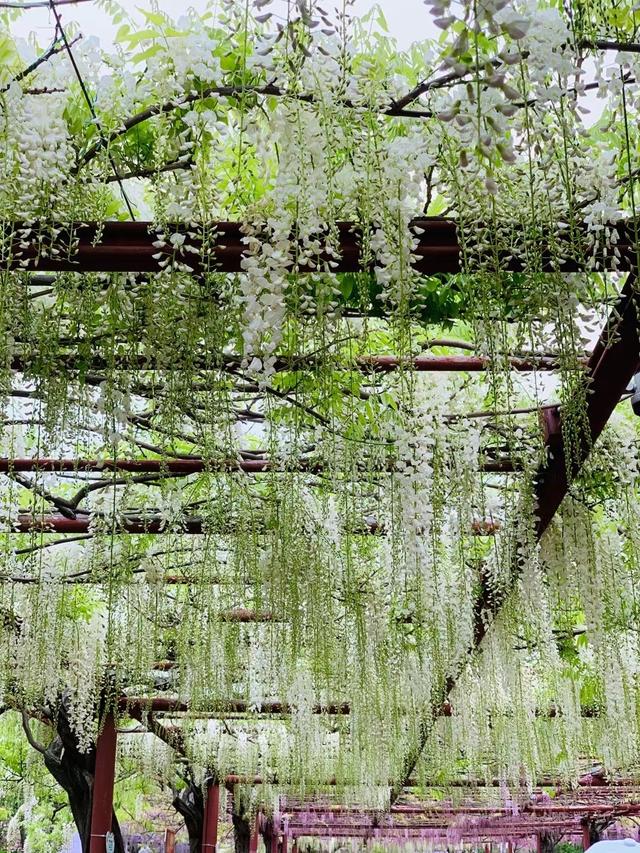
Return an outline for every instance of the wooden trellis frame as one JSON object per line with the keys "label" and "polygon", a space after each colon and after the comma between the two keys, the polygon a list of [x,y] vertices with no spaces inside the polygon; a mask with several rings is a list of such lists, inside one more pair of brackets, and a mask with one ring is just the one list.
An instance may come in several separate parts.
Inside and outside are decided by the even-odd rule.
{"label": "wooden trellis frame", "polygon": [[[178,224],[162,229],[150,222],[110,222],[61,226],[54,246],[35,244],[23,249],[19,237],[0,254],[0,268],[40,272],[112,272],[149,273],[160,272],[173,262],[188,264],[196,275],[208,272],[234,273],[242,271],[241,260],[248,254],[241,223],[215,222],[207,224],[208,254],[204,260],[192,252],[182,255],[179,251],[159,250],[154,244],[169,233],[197,233],[197,229]],[[408,228],[415,233],[417,244],[412,252],[415,271],[427,275],[463,272],[462,253],[473,257],[473,246],[460,244],[456,221],[441,217],[426,217],[413,219]],[[297,272],[356,272],[375,267],[375,259],[365,257],[361,227],[355,222],[337,222],[336,227],[339,238],[336,257],[332,254],[319,254],[313,264],[299,268]],[[556,254],[537,252],[531,263],[536,272],[582,272],[591,254],[605,269],[614,261],[612,255],[591,247],[587,228],[583,227],[584,243],[578,257],[567,238],[558,237],[559,247],[566,246],[567,256],[563,265],[558,265]],[[629,269],[636,257],[633,226],[623,222],[618,225],[618,269]],[[503,271],[527,271],[531,265],[517,257],[517,246],[505,257]],[[10,231],[14,235],[22,228],[31,240],[38,227],[16,224]],[[187,242],[197,250],[202,241],[190,236]],[[49,253],[51,248],[56,248],[56,254]]]}
{"label": "wooden trellis frame", "polygon": [[[629,228],[621,224],[619,244],[619,270],[631,270],[618,301],[589,360],[586,370],[590,391],[587,401],[588,433],[572,451],[572,458],[567,462],[559,408],[546,408],[542,411],[548,455],[536,478],[537,518],[537,537],[547,528],[569,488],[569,476],[576,476],[638,366],[640,358],[634,270],[636,254]],[[74,236],[73,250],[66,254],[37,256],[35,249],[21,249],[16,243],[1,261],[8,268],[43,271],[106,272],[158,272],[161,268],[157,248],[152,245],[159,237],[158,229],[147,223],[108,223],[71,228]],[[415,269],[424,274],[460,272],[461,250],[454,221],[432,218],[416,220],[411,226],[422,230],[415,253]],[[91,853],[104,853],[104,827],[110,827],[112,804],[114,737],[112,733],[112,718],[108,718],[98,739],[94,790]],[[206,272],[239,272],[245,249],[240,224],[224,222],[212,226],[218,240],[204,263],[188,255],[195,274]],[[417,745],[407,754],[399,783],[391,790],[394,803],[412,776],[435,723],[458,679],[454,674],[420,719]],[[331,272],[359,271],[363,268],[359,229],[354,223],[338,223],[340,258],[325,255],[301,272],[326,269]],[[516,583],[516,570],[508,587],[493,597],[491,604],[484,596],[477,603],[474,642],[468,654],[478,651],[489,627]],[[551,272],[583,270],[590,251],[585,237],[584,260],[569,257],[560,270],[552,268],[551,256],[542,253],[539,271]],[[215,850],[213,811],[217,808],[208,806],[203,853]],[[441,369],[484,369],[486,362],[456,362],[450,358]],[[58,470],[55,459],[31,463],[34,469]],[[368,369],[395,369],[399,363],[378,363],[368,363]],[[521,261],[508,259],[504,270],[523,270]],[[168,254],[164,260],[181,263],[180,256]],[[11,460],[2,461],[2,470],[11,470]],[[598,259],[605,268],[608,262],[604,255]],[[535,365],[512,365],[525,370]],[[64,245],[65,233],[57,238]],[[86,461],[79,466],[87,471]]]}

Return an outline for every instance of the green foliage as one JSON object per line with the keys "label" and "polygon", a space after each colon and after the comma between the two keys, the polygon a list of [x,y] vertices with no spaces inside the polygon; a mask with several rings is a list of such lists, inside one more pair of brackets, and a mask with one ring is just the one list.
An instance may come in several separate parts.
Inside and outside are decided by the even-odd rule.
{"label": "green foliage", "polygon": [[[555,769],[565,780],[577,776],[585,752],[624,768],[633,762],[640,729],[637,626],[640,558],[637,427],[622,415],[593,452],[542,542],[535,527],[540,469],[561,457],[540,424],[540,409],[559,401],[567,474],[585,454],[589,391],[583,357],[621,285],[619,274],[590,268],[612,260],[622,239],[635,245],[639,83],[609,75],[607,62],[593,71],[609,99],[604,118],[592,129],[582,120],[577,89],[587,49],[579,39],[599,34],[635,37],[627,3],[540,3],[536,9],[473,3],[454,4],[438,38],[398,51],[379,6],[358,21],[345,12],[336,21],[300,2],[284,24],[248,3],[230,3],[175,20],[155,7],[134,12],[101,0],[118,29],[113,56],[76,46],[97,120],[62,54],[17,81],[21,58],[7,23],[0,38],[2,101],[0,180],[0,385],[3,422],[0,456],[161,461],[151,476],[90,463],[88,471],[8,471],[0,484],[0,688],[10,702],[33,713],[65,696],[79,743],[86,749],[96,738],[98,709],[124,695],[175,694],[195,711],[173,743],[197,772],[271,774],[300,792],[321,789],[328,778],[373,799],[416,774],[425,787],[465,775],[516,782]],[[122,176],[142,224],[131,249],[132,267],[152,236],[154,272],[80,272],[74,264],[83,224],[130,217],[118,178]],[[7,751],[2,759],[15,781],[5,812],[32,809],[32,845],[43,850],[48,823],[57,841],[67,816],[57,790],[46,790],[41,760]],[[140,800],[176,784],[176,762],[139,736],[120,757],[119,806],[138,820]],[[474,371],[421,372],[415,359],[462,356],[472,355]],[[117,269],[123,247],[103,245],[100,225],[87,255]],[[246,706],[248,718],[202,722],[198,712]],[[46,524],[85,527],[89,538],[56,542]],[[425,213],[456,218],[458,247],[448,226],[435,218],[413,227]],[[432,83],[399,114],[398,101],[423,81]],[[258,710],[277,699],[289,712],[266,719]],[[313,713],[333,703],[349,703],[348,716]],[[631,224],[616,240],[610,229],[625,214]],[[192,474],[168,470],[179,461],[198,463]],[[52,266],[54,281],[31,278]]]}

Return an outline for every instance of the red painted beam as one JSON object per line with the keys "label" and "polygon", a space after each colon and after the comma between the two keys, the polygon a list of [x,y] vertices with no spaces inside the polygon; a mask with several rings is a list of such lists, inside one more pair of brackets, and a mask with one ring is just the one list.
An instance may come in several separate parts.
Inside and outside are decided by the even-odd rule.
{"label": "red painted beam", "polygon": [[[336,370],[351,371],[361,371],[367,373],[389,373],[402,369],[420,372],[483,372],[491,368],[492,360],[484,356],[448,355],[422,355],[405,358],[392,355],[373,355],[356,358],[351,364],[347,362],[334,365]],[[113,363],[101,356],[94,356],[85,360],[73,354],[66,353],[47,357],[47,362],[62,370],[85,373],[106,370],[112,367],[123,370],[171,371],[180,369],[179,365],[158,363],[152,354],[115,358]],[[515,372],[553,371],[559,369],[558,359],[542,356],[538,358],[510,356],[504,360]],[[321,364],[320,360],[302,356],[280,356],[274,366],[277,371],[305,371],[314,370]],[[203,371],[222,370],[241,366],[242,358],[238,357],[224,357],[220,366],[216,358],[207,361],[199,358],[194,359],[194,366]],[[31,372],[39,358],[16,356],[11,361],[11,369],[16,372]]]}
{"label": "red painted beam", "polygon": [[117,735],[113,713],[108,713],[104,721],[102,730],[98,736],[96,746],[94,780],[93,786],[89,853],[106,853],[106,834],[112,830],[113,803],[113,796],[115,777]]}
{"label": "red painted beam", "polygon": [[210,782],[207,786],[207,791],[204,811],[203,830],[201,853],[216,853],[217,848],[219,809],[220,787],[218,782]]}
{"label": "red painted beam", "polygon": [[[147,716],[151,713],[188,713],[191,707],[188,703],[178,699],[166,697],[134,697],[122,696],[118,703],[119,711],[127,713],[136,720]],[[239,713],[249,713],[252,707],[248,701],[231,699],[212,702],[207,710],[215,714],[220,712]],[[320,715],[324,714],[338,716],[350,714],[350,703],[333,703],[331,704],[318,704],[313,706],[312,713]],[[292,706],[286,703],[275,701],[264,701],[255,713],[270,714],[280,714],[292,712]],[[207,711],[198,711],[199,714]]]}
{"label": "red painted beam", "polygon": [[[484,815],[509,818],[513,816],[513,808],[501,805],[478,805],[468,804],[458,806],[432,802],[417,805],[397,804],[390,807],[388,814],[401,816],[420,815],[429,816],[468,815]],[[623,803],[619,804],[605,803],[534,803],[528,802],[520,806],[520,815],[530,814],[537,815],[557,814],[564,815],[607,814],[613,811],[620,816],[640,813],[640,803]],[[356,817],[368,814],[357,806],[353,807],[341,805],[307,805],[303,802],[299,805],[281,807],[282,813],[294,815],[305,814],[316,814],[321,816],[324,822],[349,816]]]}
{"label": "red painted beam", "polygon": [[[130,715],[140,719],[142,713],[156,713],[163,712],[177,714],[188,713],[191,718],[216,718],[225,714],[245,714],[249,716],[256,714],[288,715],[294,712],[294,706],[288,703],[277,701],[266,701],[256,708],[245,700],[231,699],[214,701],[207,708],[193,711],[182,701],[165,697],[125,697],[119,700],[120,711],[129,709]],[[311,707],[311,712],[318,715],[339,716],[350,714],[350,703],[334,703],[316,704]],[[447,784],[425,782],[424,787],[446,788],[451,787],[486,787],[490,786],[499,787],[502,783],[498,781],[489,784],[469,781],[462,782],[458,780]],[[331,807],[319,806],[292,806],[290,811],[298,811],[308,809],[322,811],[342,811],[347,809],[340,806]],[[391,806],[391,811],[408,812],[421,812],[425,808],[421,806],[402,806]],[[446,701],[440,708],[439,717],[451,717],[454,712],[452,705]],[[547,710],[537,709],[536,716],[541,717],[554,718],[558,716],[556,707]],[[560,786],[560,780],[542,780],[538,783],[540,787]],[[595,710],[589,707],[581,711],[582,717],[591,718],[597,716]],[[258,622],[263,620],[252,618],[244,620],[232,620],[221,618],[221,621],[235,621]],[[169,669],[168,662],[162,662],[161,666],[154,664],[153,669]],[[590,786],[589,782],[578,780],[578,786]],[[334,785],[336,780],[329,780],[325,784]],[[171,668],[177,665],[172,661]],[[474,807],[470,805],[469,810],[473,811]]]}
{"label": "red painted beam", "polygon": [[[75,534],[93,532],[89,517],[69,518],[55,514],[34,517],[26,514],[20,514],[12,527],[12,531],[4,532],[27,533],[62,533]],[[124,534],[158,534],[165,533],[166,524],[164,520],[157,518],[128,517],[117,520],[113,528],[114,532]],[[188,518],[181,521],[180,528],[171,532],[190,535],[199,535],[207,532],[207,527],[200,518]],[[501,528],[500,522],[480,520],[472,523],[471,535],[494,536]],[[380,535],[385,531],[376,523],[364,525],[354,532],[361,535]]]}
{"label": "red painted beam", "polygon": [[495,839],[513,837],[532,837],[539,831],[554,831],[561,830],[580,833],[580,824],[575,821],[557,821],[546,823],[537,822],[528,825],[480,826],[466,829],[445,824],[378,826],[369,824],[362,826],[346,825],[340,826],[296,825],[291,828],[297,838],[308,837],[335,837],[368,838],[379,836],[385,838],[423,838],[434,839],[454,828],[461,840],[472,841],[487,838]]}
{"label": "red painted beam", "polygon": [[[156,473],[188,475],[206,472],[241,472],[253,474],[273,472],[291,472],[321,474],[327,470],[323,464],[304,460],[298,461],[291,466],[268,459],[233,459],[211,460],[200,458],[178,459],[86,459],[60,458],[0,458],[0,473],[41,471],[54,473],[69,472],[76,473],[120,471],[130,473]],[[509,473],[515,471],[516,467],[510,459],[496,459],[479,462],[479,469],[489,473]],[[391,462],[388,467],[380,469],[380,473],[398,471],[397,467]]]}
{"label": "red painted beam", "polygon": [[[483,372],[490,368],[493,363],[491,359],[480,356],[439,356],[429,355],[419,356],[409,359],[403,359],[396,356],[388,356],[378,355],[358,358],[355,363],[357,367],[364,370],[368,369],[374,372],[392,372],[402,367],[420,372]],[[557,359],[545,357],[537,358],[521,358],[512,356],[506,360],[513,371],[524,372],[557,370],[559,366]],[[345,365],[345,369],[349,369],[349,365]]]}
{"label": "red painted beam", "polygon": [[164,837],[164,853],[176,853],[176,834],[175,830],[166,827]]}
{"label": "red painted beam", "polygon": [[257,853],[258,847],[259,834],[260,822],[260,815],[261,814],[257,813],[252,824],[250,833],[249,846],[249,853]]}
{"label": "red painted beam", "polygon": [[236,785],[261,785],[267,783],[271,783],[270,779],[259,776],[255,776],[244,774],[229,774],[224,778],[225,786],[230,788]]}
{"label": "red painted beam", "polygon": [[[174,259],[189,266],[197,272],[203,271],[198,254],[188,253],[180,255],[153,245],[159,238],[158,230],[149,222],[107,222],[96,225],[74,226],[72,230],[78,246],[71,256],[64,250],[55,256],[41,257],[36,247],[22,248],[16,239],[8,252],[8,259],[0,258],[0,262],[18,268],[52,272],[74,270],[85,272],[100,271],[155,272],[162,270],[161,262]],[[458,243],[455,224],[447,219],[416,220],[416,226],[427,228],[416,251],[416,267],[424,271],[456,272],[460,268]],[[240,223],[218,222],[212,225],[218,235],[207,261],[206,268],[222,272],[241,272],[241,263],[247,252]],[[316,261],[305,266],[301,271],[324,270],[327,263],[336,263],[331,272],[354,272],[362,269],[360,243],[355,223],[336,223],[339,236],[339,258],[325,254],[319,255]],[[58,239],[58,244],[64,247],[69,245],[69,230],[64,228]],[[185,232],[184,226],[174,225],[166,233]],[[188,238],[189,244],[200,249],[200,240]]]}
{"label": "red painted beam", "polygon": [[222,611],[218,614],[218,620],[222,622],[233,623],[262,623],[276,621],[273,613],[266,611],[256,611],[239,607],[228,610]]}
{"label": "red painted beam", "polygon": [[[13,268],[43,271],[75,270],[81,272],[101,271],[154,272],[161,270],[161,261],[173,259],[190,267],[197,273],[203,270],[198,254],[176,254],[153,245],[159,238],[158,229],[148,222],[110,222],[72,226],[72,232],[76,244],[73,252],[69,255],[70,235],[68,227],[63,226],[57,240],[58,254],[42,257],[42,247],[35,244],[23,249],[24,237],[16,237],[0,259],[0,264]],[[417,235],[418,245],[412,250],[415,270],[427,274],[460,272],[460,249],[455,221],[435,217],[415,219],[409,227],[423,231]],[[209,226],[210,230],[216,229],[217,237],[206,260],[204,269],[225,272],[240,272],[246,249],[240,223],[218,222]],[[362,269],[361,242],[356,223],[342,222],[336,224],[338,235],[338,256],[323,254],[299,270],[303,272],[327,269],[332,272],[354,272]],[[545,251],[544,245],[538,246],[540,259],[537,271],[573,271],[583,268],[582,257],[589,255],[586,243],[558,269],[554,256]],[[627,269],[635,257],[630,229],[623,223],[618,225],[619,236],[620,268]],[[522,270],[522,263],[505,252],[504,269]],[[167,234],[187,231],[186,226],[175,225],[167,229]],[[7,229],[7,236],[24,226],[15,222],[11,230]],[[187,238],[190,245],[200,248],[198,239]],[[603,254],[601,259],[604,264],[611,263]],[[473,251],[473,246],[466,245],[467,251]],[[329,268],[328,263],[336,264]]]}
{"label": "red painted beam", "polygon": [[538,519],[537,532],[539,537],[546,530],[567,493],[569,486],[569,473],[575,477],[589,454],[591,448],[602,432],[622,394],[637,371],[640,358],[639,324],[636,301],[636,274],[630,274],[613,311],[594,349],[588,364],[587,373],[589,383],[586,404],[586,412],[589,434],[579,438],[568,464],[562,431],[561,414],[557,409],[544,409],[543,416],[548,454],[548,461],[539,472],[535,492]]}

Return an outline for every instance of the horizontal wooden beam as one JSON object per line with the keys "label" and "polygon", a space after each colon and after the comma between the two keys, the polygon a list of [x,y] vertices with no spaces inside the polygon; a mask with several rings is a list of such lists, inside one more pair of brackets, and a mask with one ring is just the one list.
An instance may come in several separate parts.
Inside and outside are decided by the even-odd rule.
{"label": "horizontal wooden beam", "polygon": [[[187,265],[196,273],[211,272],[240,272],[248,250],[240,222],[219,222],[208,225],[207,232],[216,234],[204,259],[199,255],[200,241],[186,233],[199,231],[178,224],[168,226],[164,234],[167,241],[172,233],[184,233],[186,241],[198,251],[181,254],[168,243],[164,248],[157,245],[162,236],[158,228],[149,222],[107,222],[90,224],[61,225],[54,245],[43,245],[38,238],[38,226],[15,223],[6,229],[7,237],[13,237],[0,256],[0,266],[45,272],[66,271],[91,272],[158,272],[169,262]],[[423,274],[454,273],[463,270],[457,226],[453,220],[436,217],[415,219],[410,226],[418,241],[413,251],[415,269]],[[531,262],[519,260],[512,249],[505,253],[501,269],[519,271],[526,267],[537,272],[568,272],[584,269],[591,252],[585,227],[585,243],[574,251],[571,240],[561,231],[550,242],[566,244],[566,262],[558,264],[556,253],[550,253],[541,240],[530,254]],[[363,269],[362,239],[358,225],[352,222],[340,222],[335,224],[338,236],[336,254],[323,252],[300,268],[299,272],[326,270],[332,272],[355,272]],[[628,269],[636,255],[630,230],[624,223],[618,223],[619,239],[620,269]],[[597,258],[605,267],[610,263],[611,257],[603,252]],[[465,254],[473,254],[474,247],[466,244]]]}
{"label": "horizontal wooden beam", "polygon": [[[401,357],[393,355],[373,355],[358,357],[351,362],[336,363],[331,366],[338,371],[359,371],[365,373],[385,374],[401,370],[420,372],[485,372],[498,362],[516,372],[546,372],[560,369],[558,359],[547,356],[506,356],[493,360],[485,356],[465,355],[419,355],[411,357]],[[85,359],[73,353],[46,354],[46,363],[59,369],[81,374],[112,369],[127,371],[180,371],[180,363],[167,364],[158,360],[154,353],[116,357],[112,360],[95,354]],[[319,357],[298,356],[278,356],[273,367],[277,372],[312,371],[327,363]],[[242,365],[242,357],[227,356],[204,358],[196,356],[189,359],[189,366],[205,371],[240,369]],[[37,354],[29,356],[14,356],[11,362],[11,369],[16,372],[30,374],[41,360]]]}
{"label": "horizontal wooden beam", "polygon": [[[119,710],[136,719],[145,719],[148,715],[157,713],[172,714],[190,714],[190,705],[186,701],[165,697],[134,697],[122,696],[118,703]],[[237,713],[274,714],[273,715],[292,713],[293,708],[290,704],[277,701],[265,701],[255,705],[244,700],[224,700],[211,702],[208,710],[195,712],[197,714],[206,714],[210,711],[214,716],[222,712]],[[317,704],[312,707],[312,713],[316,715],[332,715],[337,716],[350,714],[350,703],[330,703],[328,704]]]}
{"label": "horizontal wooden beam", "polygon": [[[123,517],[111,522],[106,519],[100,519],[110,532],[125,534],[160,534],[170,532],[176,534],[196,535],[209,533],[208,522],[196,517],[181,519],[179,526],[174,529],[167,530],[166,520],[158,517]],[[44,534],[57,533],[90,533],[95,531],[97,520],[95,516],[91,521],[88,517],[70,518],[55,514],[38,516],[20,514],[5,533],[40,533]],[[495,535],[501,528],[501,523],[488,520],[478,520],[471,523],[470,535],[487,536]],[[382,525],[375,523],[366,523],[351,531],[354,535],[384,535],[386,531]],[[218,532],[212,529],[212,533]]]}
{"label": "horizontal wooden beam", "polygon": [[[267,701],[256,707],[243,700],[223,700],[214,702],[207,708],[194,710],[182,700],[165,697],[121,697],[119,705],[120,709],[133,708],[137,714],[139,708],[147,709],[147,713],[162,714],[178,717],[184,715],[190,719],[215,719],[226,713],[235,714],[245,714],[249,717],[255,714],[287,715],[293,712],[293,705],[279,701]],[[342,715],[350,715],[350,703],[317,704],[313,706],[313,714]],[[536,717],[552,719],[562,716],[557,706],[552,705],[547,708],[538,708],[535,713]],[[454,707],[447,701],[440,707],[439,716],[445,718],[454,717]],[[600,712],[590,706],[583,706],[580,713],[583,718],[595,718],[600,716]],[[244,611],[240,610],[237,619],[224,619],[220,621],[266,621],[259,618],[243,618]],[[592,787],[600,784],[585,776],[579,780],[578,784],[585,787]],[[470,781],[461,786],[474,787],[482,784]],[[259,615],[247,610],[247,617]],[[435,787],[448,787],[440,783]],[[496,787],[503,783],[496,782]],[[461,787],[453,782],[454,787]]]}
{"label": "horizontal wooden beam", "polygon": [[[322,463],[309,460],[297,460],[290,464],[280,461],[275,462],[267,458],[257,459],[212,459],[198,458],[176,459],[113,459],[35,458],[0,458],[0,473],[49,472],[55,473],[70,472],[77,473],[118,471],[132,473],[155,473],[177,475],[188,475],[209,472],[243,472],[249,474],[288,472],[315,474],[329,473],[332,477],[341,472]],[[511,473],[518,469],[509,458],[481,459],[479,469],[488,473]],[[355,471],[360,470],[364,473],[391,473],[399,470],[393,461],[386,466],[375,469],[355,467]],[[354,471],[347,469],[344,473],[350,476]]]}
{"label": "horizontal wooden beam", "polygon": [[[424,803],[393,804],[387,813],[398,815],[481,815],[514,817],[513,807],[495,804],[478,804],[468,803],[458,806],[443,802],[431,802]],[[549,815],[554,814],[566,815],[583,814],[588,810],[592,814],[606,813],[614,809],[626,814],[631,813],[640,813],[640,803],[623,803],[619,804],[603,803],[526,802],[519,806],[519,814]],[[338,804],[310,804],[303,801],[297,804],[281,806],[281,813],[296,815],[302,813],[322,815],[325,822],[350,816],[367,815],[361,807]]]}

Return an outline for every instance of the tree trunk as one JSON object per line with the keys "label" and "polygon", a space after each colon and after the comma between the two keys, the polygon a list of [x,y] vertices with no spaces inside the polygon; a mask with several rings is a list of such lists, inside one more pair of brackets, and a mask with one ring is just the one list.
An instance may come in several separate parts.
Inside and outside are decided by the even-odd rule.
{"label": "tree trunk", "polygon": [[561,837],[560,835],[550,832],[540,832],[540,849],[541,853],[554,853],[556,847],[560,841]]}
{"label": "tree trunk", "polygon": [[235,853],[249,853],[251,830],[251,825],[245,816],[234,812],[232,816],[234,832]]}
{"label": "tree trunk", "polygon": [[582,821],[582,825],[588,829],[589,837],[589,846],[590,846],[602,840],[603,833],[614,821],[609,818],[587,818]]}
{"label": "tree trunk", "polygon": [[201,849],[204,824],[204,798],[202,788],[190,780],[185,788],[175,794],[172,805],[184,819],[189,838],[190,853],[201,853]]}
{"label": "tree trunk", "polygon": [[[77,738],[72,730],[69,720],[67,704],[64,697],[54,718],[57,735],[43,753],[45,766],[67,795],[69,804],[80,839],[83,853],[89,853],[93,787],[94,781],[96,752],[93,744],[87,752],[81,752],[78,748]],[[113,811],[111,829],[114,836],[116,853],[124,853],[124,844],[117,817]]]}

